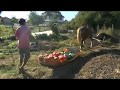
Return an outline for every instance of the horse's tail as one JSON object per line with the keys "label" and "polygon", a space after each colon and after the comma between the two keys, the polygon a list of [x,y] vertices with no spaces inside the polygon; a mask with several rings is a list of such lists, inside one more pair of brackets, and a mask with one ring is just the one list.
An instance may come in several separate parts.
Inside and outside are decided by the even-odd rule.
{"label": "horse's tail", "polygon": [[81,41],[81,31],[79,27],[77,30],[77,41],[80,45]]}

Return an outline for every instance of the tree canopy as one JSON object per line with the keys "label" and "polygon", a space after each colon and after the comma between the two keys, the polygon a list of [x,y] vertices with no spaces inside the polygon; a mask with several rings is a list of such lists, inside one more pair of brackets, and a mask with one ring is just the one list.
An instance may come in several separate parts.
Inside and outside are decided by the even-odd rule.
{"label": "tree canopy", "polygon": [[34,11],[30,11],[32,12],[29,14],[29,19],[32,25],[38,25],[44,23],[44,21],[43,17],[37,14],[38,13]]}
{"label": "tree canopy", "polygon": [[101,28],[103,25],[107,25],[105,26],[110,27],[113,23],[114,25],[114,27],[118,29],[120,28],[120,11],[79,11],[75,18],[71,20],[69,25],[74,29],[76,29],[82,25],[87,25],[91,26],[95,29],[97,26],[98,24]]}
{"label": "tree canopy", "polygon": [[18,19],[16,17],[12,17],[11,20],[12,22],[17,23],[18,23]]}

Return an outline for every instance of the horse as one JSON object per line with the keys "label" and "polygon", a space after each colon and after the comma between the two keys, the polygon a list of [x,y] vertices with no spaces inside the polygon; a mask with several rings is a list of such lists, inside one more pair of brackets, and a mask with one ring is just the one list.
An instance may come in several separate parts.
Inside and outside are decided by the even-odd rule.
{"label": "horse", "polygon": [[93,40],[95,40],[100,43],[102,43],[101,40],[97,39],[98,38],[93,37],[93,29],[89,27],[83,26],[82,26],[78,28],[77,31],[77,40],[80,46],[80,49],[82,49],[83,45],[84,47],[85,41],[88,37],[89,38],[91,43],[91,47],[93,47]]}
{"label": "horse", "polygon": [[84,45],[85,40],[88,38],[90,38],[91,44],[91,48],[93,45],[93,40],[92,36],[93,38],[93,33],[92,29],[89,28],[84,26],[82,26],[78,28],[77,31],[77,40],[80,46],[80,48],[81,50]]}

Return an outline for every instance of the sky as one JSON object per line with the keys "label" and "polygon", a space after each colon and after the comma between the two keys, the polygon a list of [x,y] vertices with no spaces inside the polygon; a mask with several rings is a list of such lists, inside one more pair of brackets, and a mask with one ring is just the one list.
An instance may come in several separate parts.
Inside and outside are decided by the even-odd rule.
{"label": "sky", "polygon": [[[28,18],[30,11],[2,11],[1,14],[2,17],[9,17],[7,18],[15,17],[19,19],[21,18],[28,19]],[[68,20],[69,21],[75,17],[77,15],[78,11],[60,11],[63,16],[65,17],[64,20]],[[43,11],[39,11],[38,14],[41,15],[41,13],[45,12]]]}

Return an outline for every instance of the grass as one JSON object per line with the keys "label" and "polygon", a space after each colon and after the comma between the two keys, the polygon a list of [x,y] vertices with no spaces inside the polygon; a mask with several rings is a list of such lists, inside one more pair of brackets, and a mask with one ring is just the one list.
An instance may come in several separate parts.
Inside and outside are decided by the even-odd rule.
{"label": "grass", "polygon": [[[13,32],[12,27],[7,28],[4,26],[0,25],[0,37],[5,37],[7,35],[13,35]],[[3,32],[3,30],[4,30],[4,31]]]}
{"label": "grass", "polygon": [[3,76],[7,78],[7,77],[12,76],[16,76],[17,75],[17,71],[16,67],[15,67],[11,65],[3,65],[1,66],[0,67],[1,67],[0,70],[0,76]]}
{"label": "grass", "polygon": [[[0,60],[0,78],[4,79],[8,79],[17,77],[18,73],[17,65],[13,65],[13,62],[8,58],[12,58],[10,57],[11,56],[7,57],[2,60]],[[15,61],[15,63],[16,63],[16,62]]]}
{"label": "grass", "polygon": [[[15,52],[13,58],[12,58],[9,54],[9,56],[4,58],[5,59],[0,59],[0,78],[3,79],[14,79],[16,78],[21,79],[25,78],[20,74],[18,74],[19,59],[19,57],[17,53],[16,54]],[[37,59],[38,55],[38,52],[33,52],[32,54],[31,52],[31,57],[26,66],[28,70],[27,73],[31,75],[35,78],[39,78],[39,79],[43,77],[47,73],[48,76],[52,75],[51,74],[51,69],[50,69],[47,67],[45,67],[40,64],[39,63]],[[13,59],[14,58],[15,61],[13,65]]]}

